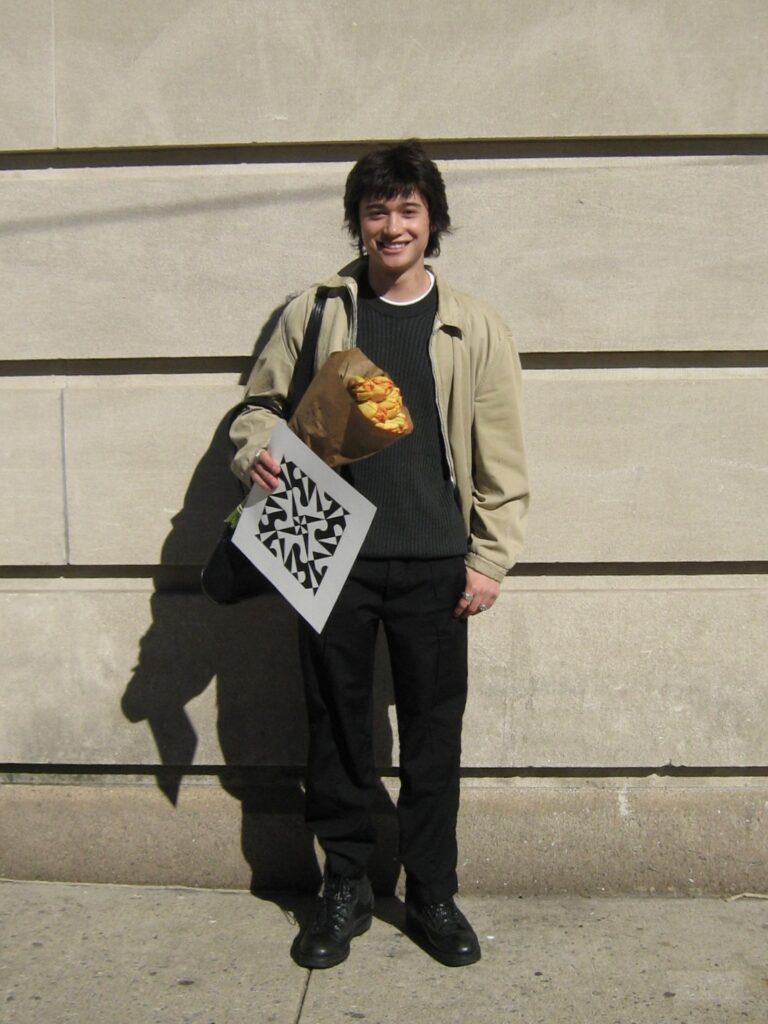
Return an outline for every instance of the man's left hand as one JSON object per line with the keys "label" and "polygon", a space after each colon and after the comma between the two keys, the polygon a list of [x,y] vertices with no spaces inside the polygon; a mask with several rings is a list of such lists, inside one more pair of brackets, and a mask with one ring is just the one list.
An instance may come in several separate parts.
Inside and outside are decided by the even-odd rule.
{"label": "man's left hand", "polygon": [[490,610],[499,595],[500,589],[500,583],[468,567],[466,567],[466,579],[464,592],[460,596],[453,613],[456,618],[467,618],[480,612]]}

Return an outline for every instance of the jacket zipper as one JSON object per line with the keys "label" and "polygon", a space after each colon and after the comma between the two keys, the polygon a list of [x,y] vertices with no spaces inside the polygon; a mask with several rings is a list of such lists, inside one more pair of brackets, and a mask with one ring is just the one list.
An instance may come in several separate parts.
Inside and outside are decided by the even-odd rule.
{"label": "jacket zipper", "polygon": [[356,294],[350,284],[345,282],[345,288],[348,298],[351,311],[351,328],[347,336],[345,348],[349,349],[356,346],[357,340],[358,323]]}
{"label": "jacket zipper", "polygon": [[438,330],[442,327],[442,322],[436,317],[429,343],[429,355],[435,388],[435,400],[446,459],[452,484],[457,489],[457,480],[443,412],[440,402],[439,391],[439,380],[437,375],[433,349],[433,342]]}

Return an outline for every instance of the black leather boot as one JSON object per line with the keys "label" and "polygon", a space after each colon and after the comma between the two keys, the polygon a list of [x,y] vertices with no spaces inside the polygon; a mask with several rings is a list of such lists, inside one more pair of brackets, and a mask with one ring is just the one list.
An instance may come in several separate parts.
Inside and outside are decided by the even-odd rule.
{"label": "black leather boot", "polygon": [[466,918],[457,907],[453,899],[431,904],[423,904],[406,900],[406,915],[409,928],[418,942],[432,957],[447,966],[462,966],[472,964],[480,959],[481,951],[477,936]]}
{"label": "black leather boot", "polygon": [[351,939],[366,932],[371,924],[374,901],[371,886],[367,877],[356,879],[326,874],[314,917],[307,929],[296,937],[291,952],[296,963],[305,968],[326,968],[338,965],[349,956]]}

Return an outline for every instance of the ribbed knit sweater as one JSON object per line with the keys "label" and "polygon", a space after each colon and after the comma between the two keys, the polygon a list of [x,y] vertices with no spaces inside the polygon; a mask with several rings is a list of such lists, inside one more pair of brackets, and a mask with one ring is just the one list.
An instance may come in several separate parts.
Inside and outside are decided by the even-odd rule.
{"label": "ribbed knit sweater", "polygon": [[360,287],[358,303],[358,345],[366,355],[389,375],[400,388],[414,423],[413,433],[375,455],[346,467],[345,475],[352,485],[377,506],[377,512],[360,554],[363,558],[435,558],[466,554],[467,544],[462,517],[450,478],[439,424],[434,381],[429,354],[429,344],[437,307],[437,291],[435,286],[418,302],[406,305],[393,305],[377,297],[365,280]]}

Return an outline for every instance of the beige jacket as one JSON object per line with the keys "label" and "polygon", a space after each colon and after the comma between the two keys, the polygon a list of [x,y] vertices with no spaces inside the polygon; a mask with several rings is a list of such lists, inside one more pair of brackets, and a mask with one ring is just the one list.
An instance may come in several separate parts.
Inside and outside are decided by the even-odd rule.
{"label": "beige jacket", "polygon": [[[448,461],[469,537],[466,564],[499,582],[516,560],[523,544],[529,496],[521,420],[521,375],[519,359],[509,332],[493,310],[464,294],[452,290],[437,274],[438,306],[430,347],[438,409]],[[296,359],[315,296],[314,287],[292,300],[286,307],[273,334],[256,361],[243,397],[259,396],[275,408],[252,408],[236,418],[229,433],[237,451],[231,469],[243,482],[248,483],[248,469],[258,449],[267,446],[279,409],[287,399]],[[357,281],[365,270],[365,260],[357,260],[323,283],[330,288],[316,354],[316,369],[333,352],[359,345],[365,351],[364,339],[357,339]]]}

